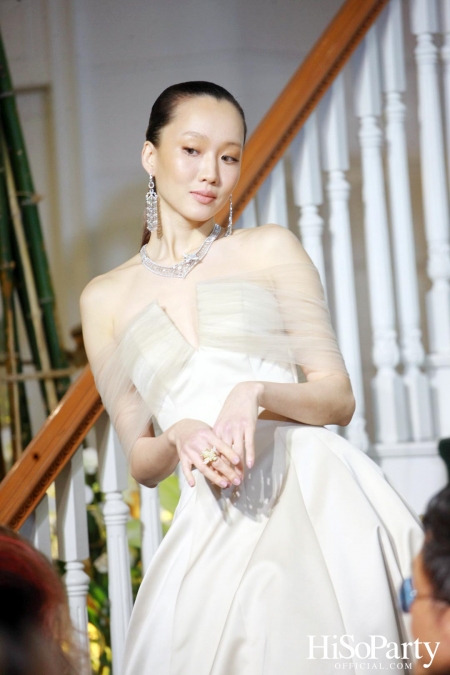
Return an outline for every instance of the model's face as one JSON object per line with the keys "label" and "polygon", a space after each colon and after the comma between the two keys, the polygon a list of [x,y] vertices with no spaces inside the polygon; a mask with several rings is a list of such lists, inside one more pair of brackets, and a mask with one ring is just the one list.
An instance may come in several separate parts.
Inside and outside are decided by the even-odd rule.
{"label": "model's face", "polygon": [[[434,601],[433,596],[433,588],[424,568],[421,553],[413,560],[413,584],[418,596],[411,605],[412,626],[413,638],[419,640],[418,650],[420,657],[416,663],[414,675],[423,675],[427,673],[431,675],[450,672],[450,608],[447,604]],[[428,643],[430,651],[435,653],[432,659],[425,643]],[[425,667],[426,663],[431,665]]]}
{"label": "model's face", "polygon": [[[194,96],[178,104],[172,121],[161,130],[159,148],[146,141],[143,150],[143,165],[147,172],[153,174],[156,179],[156,187],[159,197],[162,222],[177,213],[188,220],[202,223],[208,221],[227,203],[231,194],[239,179],[242,153],[244,132],[242,118],[234,106],[227,101],[219,101],[209,96]],[[210,193],[211,197],[202,197],[198,192]]]}

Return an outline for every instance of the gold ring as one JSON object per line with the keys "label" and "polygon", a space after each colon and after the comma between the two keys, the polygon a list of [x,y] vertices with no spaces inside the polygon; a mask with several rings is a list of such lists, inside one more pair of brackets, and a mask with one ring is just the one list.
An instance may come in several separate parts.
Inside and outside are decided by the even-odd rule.
{"label": "gold ring", "polygon": [[214,446],[211,448],[206,448],[201,454],[201,456],[205,464],[207,464],[207,465],[216,461],[219,459],[219,455],[216,452],[217,448]]}

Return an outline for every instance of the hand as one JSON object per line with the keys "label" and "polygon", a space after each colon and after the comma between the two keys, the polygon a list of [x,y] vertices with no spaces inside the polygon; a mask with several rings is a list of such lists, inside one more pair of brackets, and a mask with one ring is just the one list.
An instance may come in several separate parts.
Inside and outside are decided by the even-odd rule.
{"label": "hand", "polygon": [[[171,427],[169,434],[169,441],[176,446],[183,472],[190,486],[195,486],[195,481],[191,469],[193,465],[211,481],[224,489],[237,479],[241,482],[242,476],[242,471],[234,466],[241,459],[230,446],[215,434],[209,425],[200,420],[192,419],[182,419]],[[201,452],[213,446],[221,453],[218,460],[207,465],[201,457]]]}
{"label": "hand", "polygon": [[243,462],[244,458],[244,444],[247,465],[250,469],[253,465],[255,457],[254,436],[258,414],[259,401],[263,388],[263,382],[239,382],[231,391],[224,403],[221,411],[213,427],[213,432],[229,446],[233,448]]}

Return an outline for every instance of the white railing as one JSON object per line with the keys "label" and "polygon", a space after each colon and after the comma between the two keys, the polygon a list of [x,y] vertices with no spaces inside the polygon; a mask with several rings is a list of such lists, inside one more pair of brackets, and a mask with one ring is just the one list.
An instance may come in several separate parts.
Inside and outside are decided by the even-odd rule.
{"label": "white railing", "polygon": [[[338,76],[285,155],[235,225],[248,228],[271,221],[294,229],[318,268],[326,290],[340,345],[352,380],[357,406],[351,425],[338,431],[380,464],[388,477],[418,513],[422,513],[428,500],[446,481],[445,467],[437,452],[437,440],[450,434],[450,268],[448,185],[447,167],[450,163],[450,0],[407,0],[410,24],[402,26],[402,1],[392,0],[374,27],[369,31],[345,71]],[[119,675],[126,629],[132,606],[127,530],[129,511],[122,494],[129,482],[124,457],[105,413],[95,427],[101,489],[105,496],[103,512],[107,533],[113,665],[115,675]],[[56,482],[56,509],[59,558],[67,564],[65,577],[73,621],[86,645],[88,579],[82,563],[89,555],[81,447]],[[408,114],[419,116],[423,214],[413,209],[409,171],[409,140],[405,128],[406,107],[403,99],[411,84],[406,76],[403,33],[410,30],[416,39],[415,57],[419,97]],[[147,569],[162,539],[158,488],[141,488],[142,550],[143,570]],[[355,275],[353,232],[364,228],[366,284],[370,307],[370,326],[361,323],[362,312]],[[427,245],[427,271],[429,290],[426,295],[427,329],[422,336],[421,289],[424,285],[416,262],[414,225],[423,220]],[[51,555],[48,499],[44,498],[25,527],[41,550]],[[364,218],[360,222],[351,203],[356,191],[348,176],[360,172]],[[364,365],[360,347],[362,335],[371,334],[371,363]],[[358,140],[359,154],[348,143],[351,129]],[[369,437],[365,417],[373,417],[374,437]],[[445,101],[441,101],[439,79],[443,76]],[[443,118],[447,126],[447,147],[444,141]]]}
{"label": "white railing", "polygon": [[[340,432],[380,464],[392,482],[417,511],[421,514],[430,496],[446,481],[445,466],[438,454],[437,440],[450,434],[450,262],[446,154],[442,119],[447,118],[447,145],[450,149],[450,0],[391,0],[374,26],[368,32],[346,68],[335,80],[263,187],[264,199],[258,197],[248,205],[237,226],[254,227],[271,220],[295,230],[321,274],[340,344],[351,377],[357,404],[352,423]],[[405,113],[416,117],[419,126],[422,184],[413,188],[422,192],[423,213],[412,205],[409,165],[414,158],[407,150],[416,140],[406,136]],[[365,246],[365,291],[369,300],[370,320],[366,325],[361,297],[365,294],[356,286],[353,238],[363,229]],[[415,230],[423,220],[428,257],[427,278],[421,277],[415,250]],[[414,102],[414,83],[408,80],[404,61],[416,63],[418,90]],[[371,362],[365,363],[360,350],[361,335],[371,339]],[[406,31],[418,41],[414,52],[407,53],[403,42]],[[291,176],[291,191],[279,180],[282,175]],[[440,99],[439,77],[444,79],[445,102]],[[422,321],[420,310],[422,299],[426,305],[426,321]],[[363,218],[359,216],[355,201],[362,198]],[[431,287],[423,299],[418,289],[427,285]],[[406,93],[412,106],[407,112],[403,98]],[[403,21],[402,10],[409,14],[407,26]],[[358,176],[353,187],[347,175]],[[438,45],[442,41],[441,56],[443,64],[441,69]],[[349,145],[348,136],[359,141]],[[292,193],[292,205],[285,196]],[[360,196],[354,193],[362,184]],[[425,354],[424,341],[430,345]]]}

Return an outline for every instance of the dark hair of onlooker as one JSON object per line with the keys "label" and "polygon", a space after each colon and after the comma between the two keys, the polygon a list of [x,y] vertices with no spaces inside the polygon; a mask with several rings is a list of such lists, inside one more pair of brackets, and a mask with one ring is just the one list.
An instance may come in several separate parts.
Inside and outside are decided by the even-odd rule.
{"label": "dark hair of onlooker", "polygon": [[51,562],[25,539],[8,528],[0,525],[0,675],[74,675],[80,672],[80,656],[74,640],[67,600],[63,583]]}
{"label": "dark hair of onlooker", "polygon": [[423,565],[434,590],[434,597],[450,604],[450,483],[430,500],[423,519],[426,535],[422,551]]}

